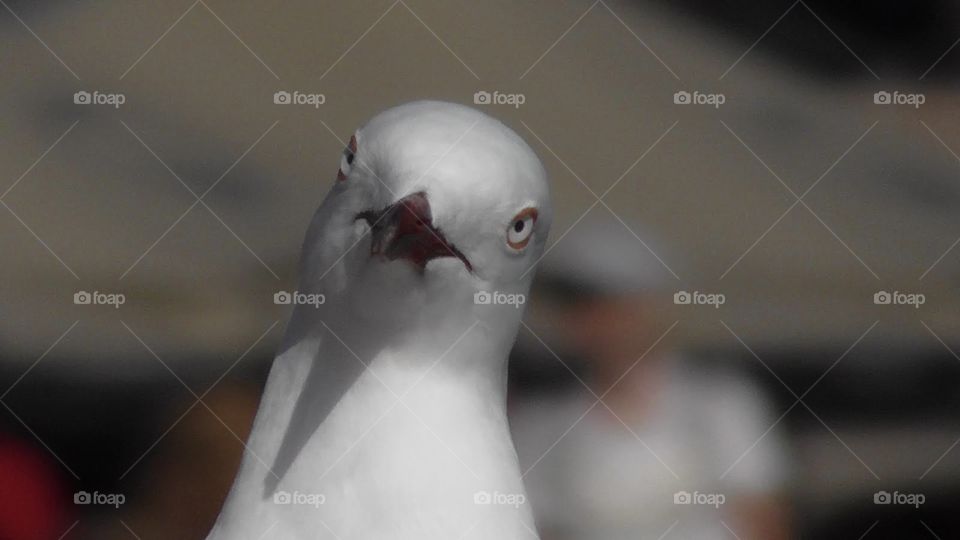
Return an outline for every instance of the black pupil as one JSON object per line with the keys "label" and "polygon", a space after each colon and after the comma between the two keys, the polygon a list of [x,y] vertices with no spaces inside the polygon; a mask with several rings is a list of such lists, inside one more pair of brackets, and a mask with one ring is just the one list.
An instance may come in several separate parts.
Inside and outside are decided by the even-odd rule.
{"label": "black pupil", "polygon": [[346,161],[348,165],[352,165],[352,164],[354,160],[354,155],[352,152],[348,151],[346,157]]}
{"label": "black pupil", "polygon": [[514,225],[514,228],[515,232],[519,233],[523,231],[525,225],[523,220],[517,220]]}

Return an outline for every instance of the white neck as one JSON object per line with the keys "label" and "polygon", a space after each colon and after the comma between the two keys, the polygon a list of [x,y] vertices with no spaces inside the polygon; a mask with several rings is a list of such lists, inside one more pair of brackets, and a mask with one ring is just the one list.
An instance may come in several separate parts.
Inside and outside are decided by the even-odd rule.
{"label": "white neck", "polygon": [[[256,538],[272,525],[276,538],[315,538],[331,531],[330,538],[457,538],[474,528],[465,538],[530,538],[534,528],[506,418],[506,359],[513,336],[494,335],[492,327],[469,316],[445,318],[436,333],[409,331],[374,342],[362,340],[354,321],[329,328],[318,322],[353,318],[324,316],[324,312],[344,307],[331,305],[319,310],[298,307],[289,329],[285,349],[275,361],[236,483],[210,538]],[[276,504],[274,496],[285,491],[302,502],[323,504]]]}

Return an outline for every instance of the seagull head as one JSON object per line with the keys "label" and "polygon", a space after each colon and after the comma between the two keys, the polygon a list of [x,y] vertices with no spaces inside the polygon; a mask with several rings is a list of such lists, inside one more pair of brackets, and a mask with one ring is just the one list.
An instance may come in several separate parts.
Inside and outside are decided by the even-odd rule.
{"label": "seagull head", "polygon": [[329,273],[327,287],[341,288],[395,302],[416,297],[428,301],[441,295],[451,303],[480,293],[525,294],[544,246],[552,216],[546,172],[533,151],[515,132],[497,120],[470,107],[445,102],[421,101],[401,105],[380,113],[353,134],[343,152],[335,184],[315,218],[306,242],[320,243],[307,271]]}

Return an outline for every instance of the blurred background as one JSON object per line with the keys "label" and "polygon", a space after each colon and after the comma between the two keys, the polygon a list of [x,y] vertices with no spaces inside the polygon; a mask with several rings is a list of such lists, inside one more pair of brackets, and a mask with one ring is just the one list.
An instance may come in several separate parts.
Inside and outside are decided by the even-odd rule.
{"label": "blurred background", "polygon": [[512,359],[510,411],[522,465],[542,538],[957,538],[960,528],[954,506],[960,495],[960,295],[960,136],[958,86],[960,9],[954,2],[692,1],[425,2],[418,0],[343,2],[83,2],[0,0],[0,254],[0,509],[0,539],[203,538],[216,516],[237,464],[289,307],[273,303],[274,292],[296,288],[296,261],[307,222],[336,175],[344,140],[375,112],[409,100],[431,98],[473,104],[514,128],[538,152],[552,178],[557,217]]}

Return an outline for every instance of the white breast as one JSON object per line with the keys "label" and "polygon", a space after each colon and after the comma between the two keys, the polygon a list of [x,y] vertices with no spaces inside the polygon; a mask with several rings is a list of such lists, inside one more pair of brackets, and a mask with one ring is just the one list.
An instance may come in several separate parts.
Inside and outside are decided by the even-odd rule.
{"label": "white breast", "polygon": [[[211,538],[272,538],[504,538],[531,538],[534,527],[509,433],[503,403],[504,384],[477,371],[473,375],[447,366],[460,364],[457,358],[446,358],[436,365],[389,350],[381,353],[359,377],[303,447],[271,496],[266,496],[262,484],[268,474],[264,465],[249,459],[242,493],[233,493],[223,515]],[[261,445],[264,462],[275,457],[277,443]],[[277,430],[270,430],[274,439],[283,435]]]}

